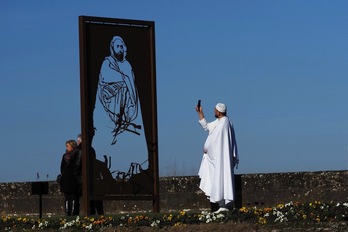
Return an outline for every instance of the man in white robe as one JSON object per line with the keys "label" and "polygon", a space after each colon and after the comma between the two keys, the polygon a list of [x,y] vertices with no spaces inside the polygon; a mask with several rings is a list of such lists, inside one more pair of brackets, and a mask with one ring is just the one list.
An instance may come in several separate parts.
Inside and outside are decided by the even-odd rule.
{"label": "man in white robe", "polygon": [[216,212],[227,211],[227,205],[231,205],[235,199],[234,176],[234,168],[239,162],[237,147],[233,125],[230,123],[229,119],[226,115],[226,106],[222,103],[218,103],[214,110],[216,120],[212,122],[207,122],[204,116],[203,110],[201,106],[197,106],[196,110],[199,115],[199,122],[203,129],[209,132],[208,136],[204,145],[203,152],[203,156],[198,174],[201,180],[199,188],[206,194],[211,204],[211,211]]}

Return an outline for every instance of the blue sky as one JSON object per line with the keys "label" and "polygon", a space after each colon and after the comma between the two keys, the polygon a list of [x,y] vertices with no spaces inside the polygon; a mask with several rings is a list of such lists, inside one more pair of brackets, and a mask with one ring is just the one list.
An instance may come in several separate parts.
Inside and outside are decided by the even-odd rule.
{"label": "blue sky", "polygon": [[[0,4],[0,84],[0,122],[1,144],[0,182],[34,181],[38,171],[41,180],[53,180],[57,175],[66,140],[75,139],[80,130],[80,107],[78,15],[155,21],[159,147],[160,175],[197,175],[202,153],[202,146],[207,135],[199,126],[195,106],[198,99],[202,99],[202,106],[208,120],[213,120],[213,108],[217,102],[224,102],[228,108],[228,114],[234,123],[241,162],[236,174],[311,171],[342,170],[348,169],[348,110],[346,102],[348,98],[348,1],[268,1],[141,1],[48,1],[44,0],[30,1],[2,0]],[[128,170],[129,160],[115,154],[112,158],[115,168]],[[129,159],[137,160],[136,156]]]}

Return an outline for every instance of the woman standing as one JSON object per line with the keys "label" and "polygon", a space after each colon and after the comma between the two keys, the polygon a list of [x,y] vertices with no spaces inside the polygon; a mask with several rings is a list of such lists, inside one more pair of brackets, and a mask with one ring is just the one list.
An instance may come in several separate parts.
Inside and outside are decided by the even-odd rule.
{"label": "woman standing", "polygon": [[82,180],[81,157],[81,150],[77,149],[77,145],[76,141],[72,140],[68,140],[66,143],[66,153],[63,155],[60,168],[61,174],[61,192],[63,192],[65,197],[65,212],[67,216],[79,215],[79,210],[80,206],[79,201],[82,194]]}

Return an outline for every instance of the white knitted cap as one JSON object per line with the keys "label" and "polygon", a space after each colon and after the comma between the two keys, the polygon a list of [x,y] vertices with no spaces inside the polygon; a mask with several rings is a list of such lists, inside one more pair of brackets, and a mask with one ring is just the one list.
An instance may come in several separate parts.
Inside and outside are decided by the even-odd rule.
{"label": "white knitted cap", "polygon": [[218,103],[215,108],[217,108],[215,109],[222,113],[225,113],[226,112],[226,108],[225,104],[221,103]]}

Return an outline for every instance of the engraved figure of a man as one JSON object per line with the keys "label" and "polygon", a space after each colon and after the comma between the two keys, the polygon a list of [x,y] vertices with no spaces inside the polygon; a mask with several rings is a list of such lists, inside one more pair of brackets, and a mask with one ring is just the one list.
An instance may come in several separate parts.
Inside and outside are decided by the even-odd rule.
{"label": "engraved figure of a man", "polygon": [[[129,131],[138,134],[135,129],[139,129],[142,127],[133,123],[132,122],[137,118],[138,112],[138,95],[135,83],[135,78],[131,64],[126,60],[127,50],[126,44],[120,36],[114,36],[110,44],[110,56],[105,57],[100,70],[98,88],[98,98],[108,116],[113,123],[112,133],[114,138],[112,144],[116,143],[116,136],[125,131]],[[131,129],[127,127],[132,126]]]}

